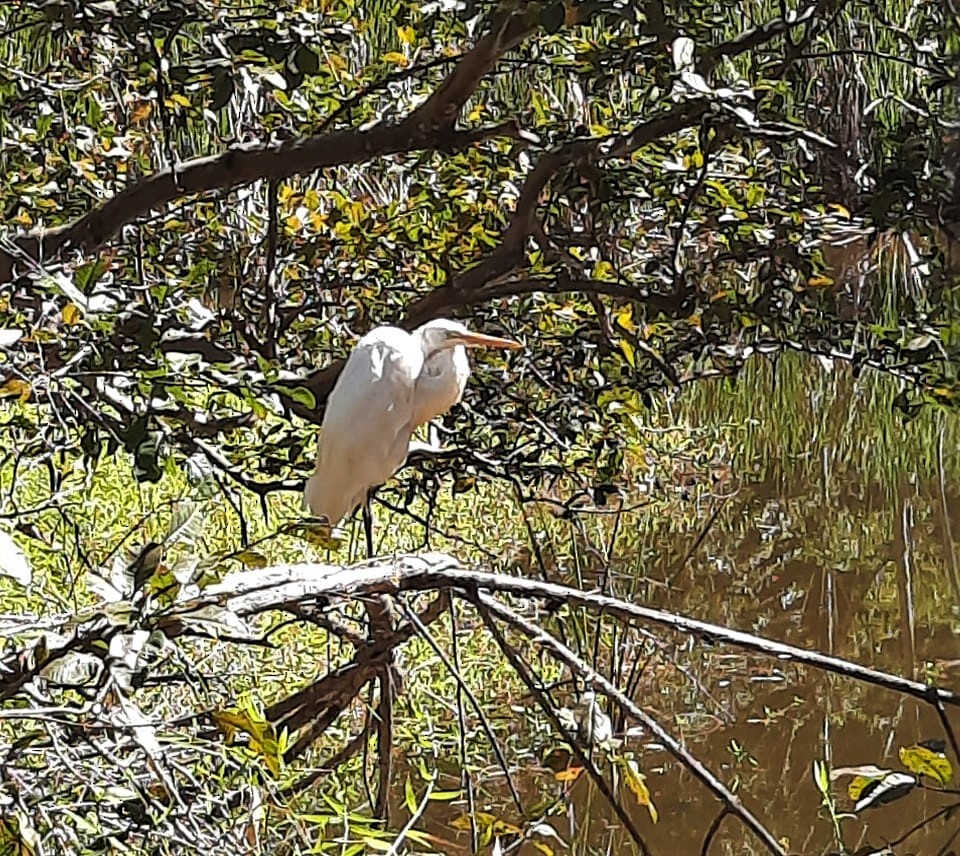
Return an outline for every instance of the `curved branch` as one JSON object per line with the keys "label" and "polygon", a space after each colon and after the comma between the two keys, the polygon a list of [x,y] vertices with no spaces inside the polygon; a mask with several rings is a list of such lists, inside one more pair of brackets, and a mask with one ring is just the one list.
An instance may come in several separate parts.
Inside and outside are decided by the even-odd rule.
{"label": "curved branch", "polygon": [[744,650],[801,664],[887,689],[929,703],[933,697],[945,706],[960,707],[960,693],[925,684],[818,652],[805,650],[785,643],[662,610],[642,606],[612,597],[527,578],[469,570],[448,554],[432,552],[398,557],[387,563],[377,561],[344,567],[310,563],[280,565],[234,573],[206,591],[203,597],[170,611],[171,618],[180,610],[192,610],[206,603],[221,603],[244,617],[282,608],[284,603],[322,595],[397,594],[407,591],[423,591],[452,586],[468,592],[483,589],[524,597],[557,601],[610,614],[622,619],[645,621],[680,632],[729,644]]}
{"label": "curved branch", "polygon": [[448,151],[466,147],[490,136],[515,133],[515,125],[509,122],[488,129],[457,131],[453,126],[460,109],[501,54],[516,46],[536,28],[536,15],[529,11],[507,16],[496,30],[485,35],[462,57],[448,77],[428,99],[404,119],[396,123],[383,123],[364,131],[349,129],[271,145],[243,144],[216,155],[193,159],[172,169],[166,169],[140,181],[73,222],[48,230],[38,230],[13,238],[11,248],[0,248],[0,284],[12,279],[17,258],[25,255],[38,262],[55,257],[70,247],[89,253],[101,246],[133,220],[176,199],[217,190],[225,190],[261,179],[281,179],[327,167],[363,162],[379,156],[428,149]]}

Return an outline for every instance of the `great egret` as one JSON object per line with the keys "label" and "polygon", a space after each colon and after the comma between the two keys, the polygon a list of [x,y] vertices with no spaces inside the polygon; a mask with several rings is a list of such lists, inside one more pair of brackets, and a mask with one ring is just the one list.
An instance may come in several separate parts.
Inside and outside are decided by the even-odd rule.
{"label": "great egret", "polygon": [[305,485],[304,504],[313,517],[324,518],[332,528],[365,502],[370,491],[387,481],[403,465],[408,453],[410,440],[417,427],[449,410],[461,399],[470,371],[466,347],[517,349],[523,346],[513,340],[475,333],[456,321],[439,319],[424,324],[411,333],[393,326],[379,326],[362,337],[351,353],[329,397],[323,419],[316,468]]}

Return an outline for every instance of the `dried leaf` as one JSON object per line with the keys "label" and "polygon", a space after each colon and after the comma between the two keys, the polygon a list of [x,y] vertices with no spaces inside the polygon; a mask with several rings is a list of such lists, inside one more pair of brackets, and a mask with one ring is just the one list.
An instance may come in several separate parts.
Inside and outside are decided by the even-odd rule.
{"label": "dried leaf", "polygon": [[24,380],[17,378],[10,378],[0,386],[0,398],[11,397],[19,397],[20,402],[25,402],[30,398],[32,390],[31,384]]}

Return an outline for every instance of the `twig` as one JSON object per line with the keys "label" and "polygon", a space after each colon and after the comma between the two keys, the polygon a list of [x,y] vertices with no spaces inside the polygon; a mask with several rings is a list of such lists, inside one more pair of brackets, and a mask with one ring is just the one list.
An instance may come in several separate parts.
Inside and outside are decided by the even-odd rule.
{"label": "twig", "polygon": [[[419,618],[402,599],[399,604],[406,617],[417,627],[421,637],[425,639],[440,659],[444,666],[458,684],[458,696],[465,695],[476,713],[501,768],[504,772],[511,796],[520,814],[525,815],[522,802],[505,758],[491,726],[483,713],[482,708],[474,693],[464,681],[460,673],[458,664],[451,661],[440,647],[426,626],[422,625]],[[460,715],[461,721],[460,725],[462,737],[465,741],[465,724],[461,711]],[[448,612],[453,618],[453,602],[448,600]],[[465,770],[467,765],[465,742],[462,750],[464,755],[463,761]],[[456,626],[454,621],[454,631]]]}
{"label": "twig", "polygon": [[786,856],[786,852],[772,834],[712,772],[687,750],[654,719],[638,707],[602,675],[596,672],[572,651],[544,630],[480,591],[471,596],[477,603],[509,625],[519,630],[533,642],[549,650],[570,668],[573,673],[581,676],[586,684],[601,691],[644,727],[682,764],[714,794],[766,847],[769,852],[781,856]]}
{"label": "twig", "polygon": [[506,640],[491,613],[496,612],[497,603],[479,591],[471,599],[504,655],[536,699],[541,708],[564,738],[581,765],[585,769],[644,855],[650,853],[632,818],[618,799],[591,759],[584,751],[575,735],[569,732],[557,713],[555,707],[512,646]]}

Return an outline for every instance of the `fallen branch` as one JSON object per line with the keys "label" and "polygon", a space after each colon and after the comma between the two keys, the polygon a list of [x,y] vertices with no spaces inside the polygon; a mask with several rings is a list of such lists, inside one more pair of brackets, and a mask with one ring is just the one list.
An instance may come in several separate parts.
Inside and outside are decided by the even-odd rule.
{"label": "fallen branch", "polygon": [[[581,676],[588,686],[597,688],[620,706],[621,710],[643,726],[681,763],[760,839],[769,851],[777,856],[785,856],[786,852],[773,835],[724,784],[654,719],[638,707],[605,677],[595,671],[569,648],[544,630],[482,592],[477,591],[471,599],[483,612],[493,615],[521,632],[538,645],[549,650],[575,674]],[[615,810],[619,805],[613,801]]]}

